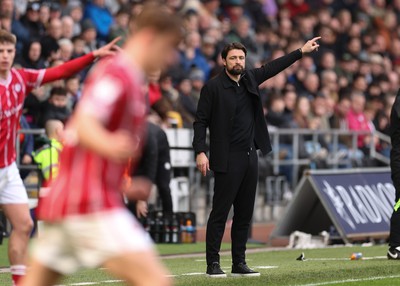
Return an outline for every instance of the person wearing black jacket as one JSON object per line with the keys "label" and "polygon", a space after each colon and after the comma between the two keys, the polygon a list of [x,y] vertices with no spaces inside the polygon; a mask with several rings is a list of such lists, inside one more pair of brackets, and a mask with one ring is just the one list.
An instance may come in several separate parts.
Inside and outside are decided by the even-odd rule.
{"label": "person wearing black jacket", "polygon": [[392,107],[390,118],[390,131],[392,150],[391,148],[390,158],[391,176],[394,186],[396,190],[395,199],[395,204],[391,219],[390,231],[389,244],[390,247],[387,253],[388,259],[393,259],[400,260],[400,90],[399,90],[396,97],[395,101]]}
{"label": "person wearing black jacket", "polygon": [[[149,185],[155,183],[157,169],[158,153],[158,148],[157,139],[154,133],[153,124],[148,122],[147,127],[147,135],[146,142],[143,148],[143,153],[141,159],[138,164],[137,169],[132,170],[131,176],[133,181],[139,179],[143,180],[147,180]],[[142,217],[147,215],[147,202],[137,201],[128,201],[127,206],[131,213],[138,218]],[[140,206],[137,206],[137,204],[145,204]]]}
{"label": "person wearing black jacket", "polygon": [[170,155],[170,148],[166,132],[158,125],[153,124],[152,129],[157,141],[157,165],[155,181],[161,201],[164,215],[169,215],[173,213],[173,205],[171,193],[170,185],[172,170]]}
{"label": "person wearing black jacket", "polygon": [[[231,207],[234,206],[234,215],[231,233],[232,243],[232,276],[258,276],[259,274],[249,268],[246,264],[245,255],[250,223],[253,213],[258,173],[258,159],[256,151],[258,148],[265,155],[272,150],[267,127],[264,117],[258,86],[266,80],[274,76],[301,58],[303,54],[310,53],[318,48],[318,37],[309,41],[301,48],[269,63],[259,68],[245,70],[246,48],[240,43],[232,43],[225,46],[221,54],[225,68],[220,74],[206,83],[202,89],[193,126],[194,130],[193,147],[197,155],[196,160],[197,167],[205,177],[209,169],[214,171],[215,181],[213,207],[208,220],[206,238],[206,249],[207,273],[209,277],[226,277],[219,264],[219,252],[227,217]],[[207,157],[206,132],[207,127],[210,133],[210,162]]]}
{"label": "person wearing black jacket", "polygon": [[[171,174],[170,149],[167,136],[164,130],[159,126],[148,121],[147,126],[147,139],[143,150],[143,154],[136,170],[131,175],[133,179],[144,178],[148,180],[156,185],[160,196],[164,215],[170,215],[173,211],[173,206],[170,187]],[[146,216],[147,211],[147,207],[142,205],[137,208],[137,202],[132,202],[132,201],[127,204],[128,209],[137,217]],[[141,204],[144,202],[138,202]]]}
{"label": "person wearing black jacket", "polygon": [[50,92],[50,96],[48,100],[42,103],[42,111],[43,109],[42,115],[39,119],[39,126],[44,127],[47,121],[52,119],[59,120],[65,124],[71,115],[71,111],[68,108],[67,104],[68,102],[66,89],[61,87],[53,87]]}

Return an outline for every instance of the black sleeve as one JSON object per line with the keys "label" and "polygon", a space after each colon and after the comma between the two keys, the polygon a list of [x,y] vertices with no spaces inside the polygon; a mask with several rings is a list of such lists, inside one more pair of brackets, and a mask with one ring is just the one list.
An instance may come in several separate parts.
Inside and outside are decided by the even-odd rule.
{"label": "black sleeve", "polygon": [[391,139],[392,146],[392,150],[397,149],[395,150],[400,150],[400,140],[399,136],[400,132],[400,88],[399,90],[394,103],[391,110],[390,119],[390,127],[389,127]]}
{"label": "black sleeve", "polygon": [[47,121],[51,119],[56,119],[56,114],[51,110],[47,111],[46,111],[42,114],[38,123],[39,127],[44,128]]}
{"label": "black sleeve", "polygon": [[150,123],[148,126],[148,134],[146,143],[144,147],[143,154],[138,166],[137,170],[135,170],[132,176],[143,176],[150,180],[150,181],[154,183],[156,175],[158,156],[158,147],[156,134],[155,134]]}
{"label": "black sleeve", "polygon": [[265,81],[266,80],[274,76],[282,71],[287,68],[298,60],[302,58],[302,52],[298,49],[286,55],[276,59],[262,66],[262,67],[251,70],[249,71],[253,72],[257,83],[259,85]]}
{"label": "black sleeve", "polygon": [[396,112],[397,118],[400,118],[399,116],[400,114],[400,89],[399,89],[394,103],[392,109]]}
{"label": "black sleeve", "polygon": [[208,147],[206,144],[206,131],[209,124],[211,118],[212,96],[208,89],[206,84],[201,91],[195,118],[193,125],[194,132],[193,145],[194,150],[196,154],[202,152],[208,152]]}

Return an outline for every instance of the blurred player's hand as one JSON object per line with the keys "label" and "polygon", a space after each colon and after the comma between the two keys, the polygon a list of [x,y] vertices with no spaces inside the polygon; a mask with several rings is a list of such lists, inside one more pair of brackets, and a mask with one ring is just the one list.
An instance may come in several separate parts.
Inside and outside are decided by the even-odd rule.
{"label": "blurred player's hand", "polygon": [[26,154],[22,157],[21,163],[25,165],[28,165],[32,163],[32,157],[30,155]]}
{"label": "blurred player's hand", "polygon": [[136,204],[136,214],[138,218],[145,217],[147,217],[148,209],[147,203],[146,201],[139,200]]}
{"label": "blurred player's hand", "polygon": [[121,41],[121,37],[117,37],[109,43],[98,49],[93,51],[93,53],[94,57],[98,57],[102,58],[103,57],[115,55],[116,52],[120,50],[120,49],[116,44],[120,39]]}
{"label": "blurred player's hand", "polygon": [[301,50],[303,54],[307,54],[313,52],[314,50],[318,50],[319,46],[318,42],[317,41],[322,38],[320,37],[316,37],[306,42],[304,46],[301,49]]}
{"label": "blurred player's hand", "polygon": [[149,197],[152,186],[152,182],[146,178],[142,177],[137,177],[131,178],[129,177],[123,182],[122,189],[123,192],[127,198],[129,200],[138,201],[136,200],[147,201],[148,197]]}
{"label": "blurred player's hand", "polygon": [[131,134],[126,131],[121,130],[113,133],[111,140],[113,148],[110,151],[109,157],[114,160],[118,162],[124,162],[131,158],[135,162],[140,156],[139,148],[140,144],[140,138],[133,138]]}
{"label": "blurred player's hand", "polygon": [[209,163],[209,161],[205,153],[203,152],[201,153],[199,153],[196,158],[196,163],[198,170],[203,174],[201,175],[206,176],[207,172],[208,171],[210,170]]}

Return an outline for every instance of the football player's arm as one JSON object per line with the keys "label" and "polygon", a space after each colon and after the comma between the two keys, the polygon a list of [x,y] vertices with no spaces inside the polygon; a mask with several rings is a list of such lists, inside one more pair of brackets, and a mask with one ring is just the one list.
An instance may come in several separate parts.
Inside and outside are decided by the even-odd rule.
{"label": "football player's arm", "polygon": [[41,84],[43,84],[61,79],[70,77],[75,74],[79,72],[89,65],[93,63],[95,59],[104,57],[114,55],[116,50],[118,49],[115,44],[118,40],[119,42],[120,36],[106,45],[90,53],[67,62],[58,66],[50,68],[44,70],[44,75]]}
{"label": "football player's arm", "polygon": [[124,162],[135,155],[134,149],[135,143],[129,132],[122,130],[111,132],[105,128],[103,123],[95,116],[87,113],[80,109],[78,109],[74,116],[72,124],[73,128],[76,132],[78,143],[82,146],[93,151],[103,157],[119,162]]}

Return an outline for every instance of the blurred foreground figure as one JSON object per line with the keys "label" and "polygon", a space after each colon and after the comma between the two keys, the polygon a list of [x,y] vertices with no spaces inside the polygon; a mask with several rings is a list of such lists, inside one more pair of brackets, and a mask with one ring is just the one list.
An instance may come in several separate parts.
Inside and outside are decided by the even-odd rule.
{"label": "blurred foreground figure", "polygon": [[181,26],[177,16],[171,16],[163,6],[150,3],[145,6],[143,10],[131,23],[131,33],[119,55],[99,62],[87,79],[83,96],[77,107],[76,111],[66,129],[66,136],[60,162],[60,172],[49,192],[42,200],[38,217],[44,221],[44,230],[40,234],[35,246],[32,266],[23,282],[24,286],[42,286],[53,285],[64,275],[70,274],[81,268],[103,267],[117,278],[125,280],[129,285],[152,286],[170,285],[166,271],[159,261],[148,236],[135,219],[123,205],[121,188],[129,199],[146,200],[149,192],[148,184],[133,184],[122,179],[129,158],[133,169],[141,156],[145,127],[146,103],[141,87],[144,74],[163,67],[167,62],[181,38]]}

